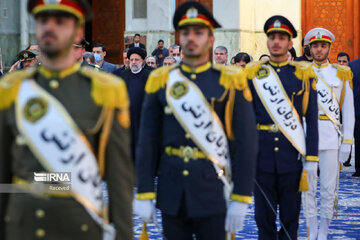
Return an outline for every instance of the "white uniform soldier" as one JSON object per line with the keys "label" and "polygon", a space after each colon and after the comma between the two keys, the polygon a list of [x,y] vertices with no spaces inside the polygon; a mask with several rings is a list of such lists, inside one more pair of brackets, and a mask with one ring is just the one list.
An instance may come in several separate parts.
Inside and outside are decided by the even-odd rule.
{"label": "white uniform soldier", "polygon": [[331,32],[322,28],[314,28],[307,33],[305,37],[305,43],[310,45],[310,51],[313,58],[313,68],[318,78],[317,86],[319,114],[319,157],[320,179],[320,227],[318,228],[316,196],[317,176],[308,175],[309,185],[309,191],[304,196],[307,221],[307,225],[309,228],[309,240],[322,240],[327,239],[328,229],[334,214],[334,206],[339,174],[339,162],[344,163],[348,158],[353,140],[353,133],[355,120],[352,84],[352,73],[350,68],[336,64],[330,64],[328,60],[331,45],[335,38]]}

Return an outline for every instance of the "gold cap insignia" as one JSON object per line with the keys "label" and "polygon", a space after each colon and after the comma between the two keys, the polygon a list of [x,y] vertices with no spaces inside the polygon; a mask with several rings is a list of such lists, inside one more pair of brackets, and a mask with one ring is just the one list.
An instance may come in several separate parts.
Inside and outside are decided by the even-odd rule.
{"label": "gold cap insignia", "polygon": [[197,18],[198,14],[198,10],[196,8],[192,7],[193,8],[188,9],[186,14],[187,18]]}
{"label": "gold cap insignia", "polygon": [[48,109],[48,106],[45,100],[41,98],[32,98],[28,100],[24,108],[24,116],[28,121],[33,123],[37,121],[43,117],[46,113]]}
{"label": "gold cap insignia", "polygon": [[26,58],[28,58],[28,53],[24,53],[23,57]]}
{"label": "gold cap insignia", "polygon": [[173,98],[178,99],[184,96],[188,91],[188,85],[184,82],[181,81],[174,83],[170,90],[170,94]]}
{"label": "gold cap insignia", "polygon": [[317,39],[321,39],[322,37],[322,35],[319,31],[316,36]]}

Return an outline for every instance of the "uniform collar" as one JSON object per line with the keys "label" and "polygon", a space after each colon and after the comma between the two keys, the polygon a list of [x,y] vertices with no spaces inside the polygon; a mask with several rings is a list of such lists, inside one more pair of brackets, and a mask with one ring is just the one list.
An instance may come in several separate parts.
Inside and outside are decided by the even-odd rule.
{"label": "uniform collar", "polygon": [[209,62],[206,63],[197,67],[194,67],[194,68],[184,64],[181,64],[181,69],[185,72],[191,73],[195,73],[197,74],[203,72],[207,70],[211,67],[211,63]]}
{"label": "uniform collar", "polygon": [[319,65],[314,62],[313,61],[312,65],[319,69],[324,68],[325,68],[330,65],[329,61],[328,61],[324,63],[320,65]]}
{"label": "uniform collar", "polygon": [[269,61],[269,65],[270,64],[275,67],[279,67],[286,66],[288,64],[288,60],[286,60],[286,61],[278,63],[277,62]]}
{"label": "uniform collar", "polygon": [[40,74],[41,74],[47,78],[55,78],[62,79],[74,73],[80,69],[80,64],[78,63],[76,63],[72,65],[73,66],[67,68],[60,71],[54,71],[47,69],[43,66],[40,66],[39,69]]}

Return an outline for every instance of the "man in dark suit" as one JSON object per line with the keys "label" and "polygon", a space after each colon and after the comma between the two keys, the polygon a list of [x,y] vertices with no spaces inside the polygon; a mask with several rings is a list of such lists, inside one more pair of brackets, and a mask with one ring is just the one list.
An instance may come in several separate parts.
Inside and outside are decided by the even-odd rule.
{"label": "man in dark suit", "polygon": [[136,33],[134,36],[134,43],[130,44],[129,47],[129,48],[138,47],[145,49],[146,49],[145,45],[141,43],[140,42],[140,38],[141,38],[140,34]]}
{"label": "man in dark suit", "polygon": [[355,127],[354,131],[355,145],[355,173],[351,176],[356,177],[360,177],[360,59],[357,59],[350,62],[349,65],[353,73],[353,93],[354,97],[355,115]]}

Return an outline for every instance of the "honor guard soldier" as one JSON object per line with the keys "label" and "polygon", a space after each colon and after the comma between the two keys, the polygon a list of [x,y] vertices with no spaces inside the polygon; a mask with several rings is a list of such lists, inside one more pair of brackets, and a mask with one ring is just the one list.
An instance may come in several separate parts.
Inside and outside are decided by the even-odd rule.
{"label": "honor guard soldier", "polygon": [[[199,2],[188,1],[177,7],[173,20],[174,27],[179,34],[180,43],[184,55],[183,62],[178,65],[156,69],[150,75],[145,88],[146,92],[141,120],[136,160],[136,170],[138,186],[134,211],[145,221],[150,221],[154,212],[153,199],[156,199],[156,206],[162,211],[162,221],[165,238],[171,240],[191,240],[195,234],[197,240],[218,240],[225,239],[225,230],[230,234],[242,229],[248,203],[251,203],[257,148],[257,140],[255,118],[251,103],[252,99],[244,73],[239,67],[211,66],[209,52],[214,42],[213,29],[221,27],[209,11]],[[155,193],[154,177],[158,177],[156,195]]]}
{"label": "honor guard soldier", "polygon": [[[254,193],[255,199],[255,216],[260,240],[271,240],[275,239],[284,240],[297,239],[298,226],[301,198],[299,190],[299,184],[303,167],[301,159],[305,160],[304,169],[315,172],[318,159],[318,138],[317,105],[315,74],[311,67],[311,63],[287,61],[287,52],[293,46],[292,39],[297,36],[296,30],[288,19],[282,16],[273,16],[267,20],[264,26],[264,31],[268,36],[267,45],[270,55],[270,60],[251,63],[245,69],[253,97],[253,105],[255,110],[260,147],[257,162],[256,184]],[[276,219],[278,206],[281,229],[277,232]]]}
{"label": "honor guard soldier", "polygon": [[[73,44],[80,41],[84,32],[84,22],[91,17],[91,10],[85,0],[28,0],[28,11],[35,16],[36,24],[36,38],[41,50],[41,66],[15,71],[0,80],[0,184],[14,183],[25,193],[0,193],[0,239],[12,240],[29,239],[116,239],[133,239],[132,222],[133,169],[130,154],[129,127],[129,102],[125,83],[120,79],[112,75],[95,71],[90,68],[81,68],[73,54]],[[40,176],[51,176],[57,172],[71,174],[71,191],[51,191],[52,187],[38,191],[33,188],[35,179],[45,180]],[[104,191],[102,180],[106,181],[108,190],[109,206],[105,206],[103,195]]]}
{"label": "honor guard soldier", "polygon": [[313,61],[313,68],[318,80],[316,85],[318,94],[318,99],[319,151],[320,185],[320,226],[318,231],[316,195],[317,183],[317,174],[312,176],[308,175],[309,183],[309,191],[305,193],[305,208],[310,240],[326,240],[330,222],[334,214],[334,203],[337,204],[336,195],[339,178],[339,162],[343,163],[348,159],[353,141],[353,133],[355,122],[354,103],[352,85],[352,73],[349,67],[336,64],[330,64],[328,60],[328,56],[330,52],[331,45],[335,40],[334,35],[326,29],[322,28],[313,28],[305,35],[305,42],[310,45],[310,50]]}

